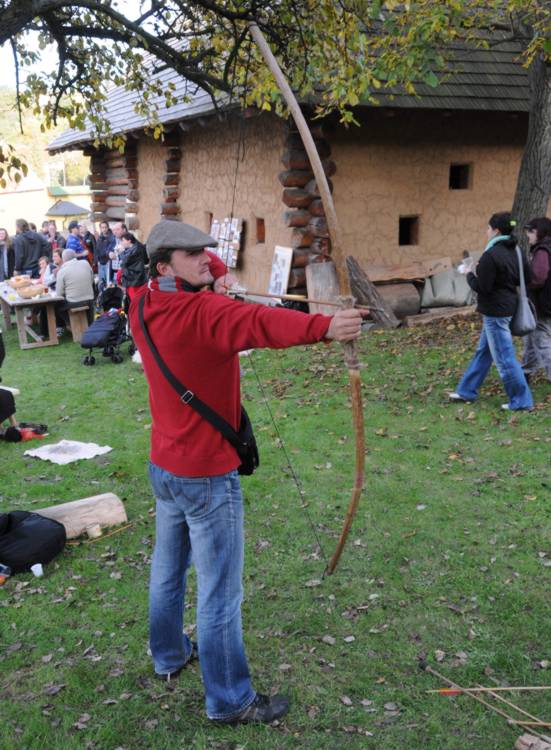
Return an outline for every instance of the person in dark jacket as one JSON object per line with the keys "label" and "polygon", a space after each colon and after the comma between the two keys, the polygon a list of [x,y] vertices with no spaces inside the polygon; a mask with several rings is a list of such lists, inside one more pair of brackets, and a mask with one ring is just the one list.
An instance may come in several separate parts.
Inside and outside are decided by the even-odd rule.
{"label": "person in dark jacket", "polygon": [[99,280],[103,285],[107,285],[110,281],[109,275],[110,267],[110,260],[109,253],[114,251],[116,243],[116,239],[107,222],[104,221],[99,224],[100,232],[96,245],[95,262],[97,264]]}
{"label": "person in dark jacket", "polygon": [[144,246],[136,241],[135,237],[130,233],[126,232],[121,236],[120,240],[122,251],[119,255],[119,259],[122,271],[121,282],[127,293],[130,300],[133,298],[135,289],[147,283],[148,277],[146,266],[148,259]]}
{"label": "person in dark jacket", "polygon": [[13,276],[14,266],[14,254],[12,242],[6,229],[0,227],[0,281],[5,281]]}
{"label": "person in dark jacket", "polygon": [[48,230],[46,236],[52,250],[52,255],[55,250],[62,251],[65,247],[65,238],[58,232],[55,220],[48,221]]}
{"label": "person in dark jacket", "polygon": [[49,244],[44,235],[30,229],[27,221],[19,218],[16,222],[16,235],[13,242],[15,262],[14,274],[19,274],[23,273],[31,275],[32,278],[38,278],[39,274],[39,270],[38,261],[41,256],[46,256],[51,259],[51,249]]}
{"label": "person in dark jacket", "polygon": [[85,223],[81,222],[78,225],[81,241],[87,250],[87,260],[93,268],[96,251],[96,236],[90,231]]}
{"label": "person in dark jacket", "polygon": [[[510,401],[501,407],[507,410],[528,410],[533,408],[532,396],[521,366],[517,360],[511,332],[509,326],[517,304],[517,287],[520,282],[520,272],[516,251],[516,240],[513,236],[514,223],[508,211],[491,215],[487,231],[488,242],[474,274],[471,270],[467,274],[467,283],[478,295],[477,309],[482,315],[483,327],[477,349],[455,392],[449,394],[450,400],[456,402],[474,402],[493,362],[496,367]],[[530,281],[530,268],[524,259],[524,272],[526,280]]]}
{"label": "person in dark jacket", "polygon": [[533,219],[526,225],[525,229],[530,247],[530,258],[531,280],[528,285],[528,293],[535,306],[537,315],[537,325],[536,330],[523,337],[523,353],[521,363],[527,379],[539,369],[544,369],[549,380],[551,380],[551,220],[544,217]]}

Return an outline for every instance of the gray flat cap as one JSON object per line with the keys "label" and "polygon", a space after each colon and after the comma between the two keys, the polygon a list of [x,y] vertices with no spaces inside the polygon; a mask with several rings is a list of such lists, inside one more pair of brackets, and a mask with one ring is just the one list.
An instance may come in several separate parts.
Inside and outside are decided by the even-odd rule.
{"label": "gray flat cap", "polygon": [[173,220],[164,220],[154,225],[151,230],[146,245],[147,254],[150,257],[160,250],[178,249],[191,251],[201,249],[205,247],[215,247],[219,244],[215,239],[196,228],[188,224]]}

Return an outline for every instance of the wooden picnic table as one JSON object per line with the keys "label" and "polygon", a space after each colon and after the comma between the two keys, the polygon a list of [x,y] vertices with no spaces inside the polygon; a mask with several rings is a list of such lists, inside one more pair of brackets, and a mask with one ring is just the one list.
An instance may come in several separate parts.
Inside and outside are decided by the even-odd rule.
{"label": "wooden picnic table", "polygon": [[[27,349],[56,345],[59,343],[56,328],[55,306],[56,302],[64,301],[64,298],[58,295],[47,293],[36,298],[28,299],[20,297],[15,289],[6,282],[2,282],[0,286],[0,299],[5,323],[7,328],[11,325],[10,316],[10,311],[12,307],[15,311],[20,348]],[[48,337],[43,339],[25,319],[25,309],[35,312],[43,308],[46,312],[48,327]]]}

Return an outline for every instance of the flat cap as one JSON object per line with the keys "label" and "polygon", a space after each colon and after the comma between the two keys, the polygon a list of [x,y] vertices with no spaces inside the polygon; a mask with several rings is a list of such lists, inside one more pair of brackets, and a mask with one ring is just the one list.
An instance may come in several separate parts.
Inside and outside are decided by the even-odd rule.
{"label": "flat cap", "polygon": [[215,239],[191,225],[174,220],[164,220],[154,225],[151,230],[146,245],[147,254],[150,257],[161,250],[169,250],[171,249],[192,251],[201,249],[205,247],[215,247],[219,244]]}

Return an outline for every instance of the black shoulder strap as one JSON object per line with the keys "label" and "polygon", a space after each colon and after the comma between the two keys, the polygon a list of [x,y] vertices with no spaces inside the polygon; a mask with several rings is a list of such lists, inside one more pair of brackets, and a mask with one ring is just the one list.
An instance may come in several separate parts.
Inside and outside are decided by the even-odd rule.
{"label": "black shoulder strap", "polygon": [[202,401],[190,390],[185,387],[174,375],[161,357],[156,346],[150,336],[143,314],[145,299],[144,294],[139,301],[138,309],[140,325],[147,343],[159,368],[165,377],[180,397],[181,402],[190,406],[205,419],[227,439],[236,450],[244,445],[237,433],[229,423]]}

